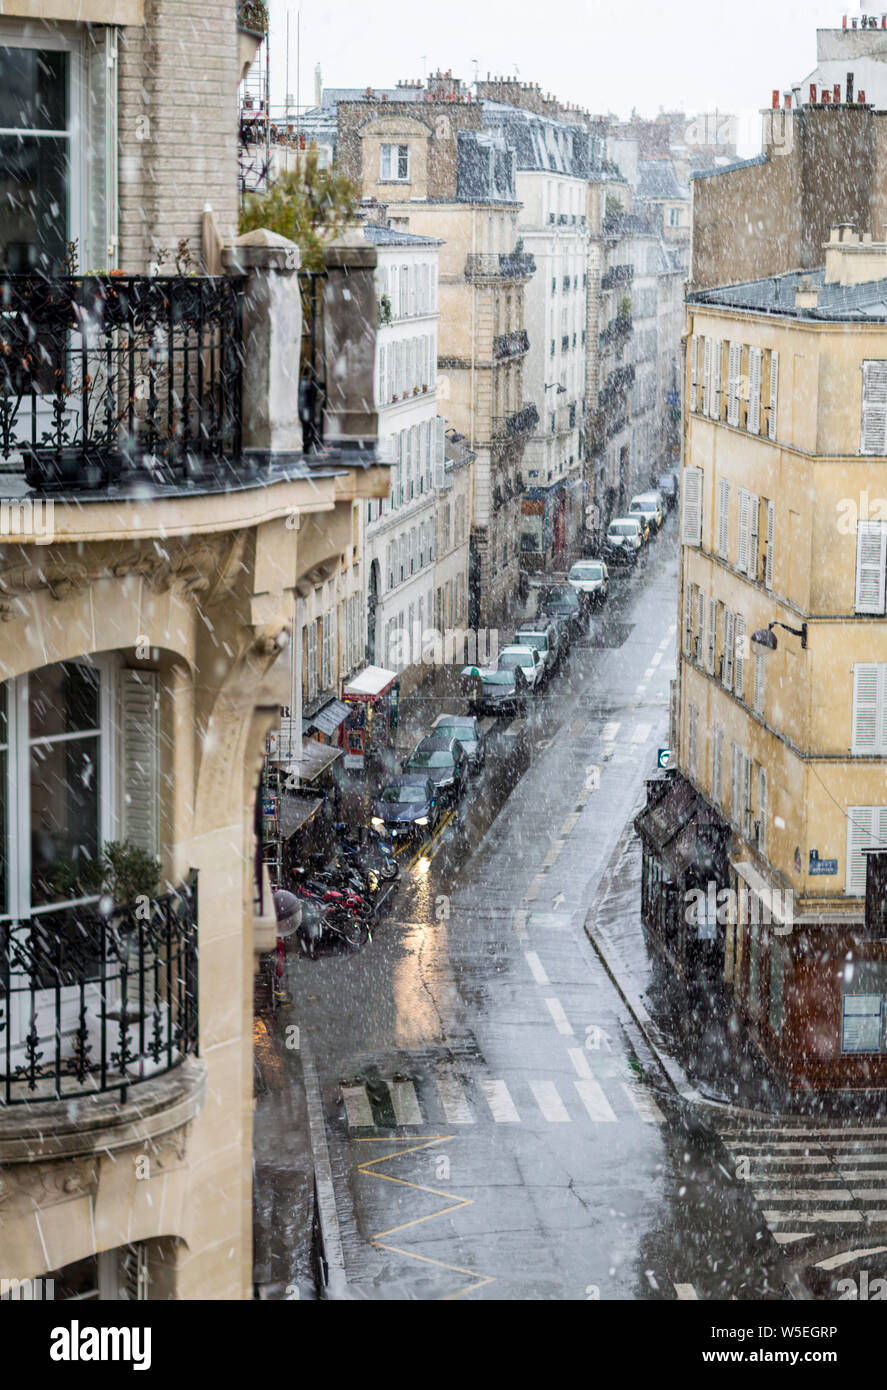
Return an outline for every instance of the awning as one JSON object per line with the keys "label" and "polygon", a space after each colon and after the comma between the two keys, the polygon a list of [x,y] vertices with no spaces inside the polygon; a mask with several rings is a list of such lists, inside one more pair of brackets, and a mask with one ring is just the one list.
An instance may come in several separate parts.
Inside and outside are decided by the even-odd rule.
{"label": "awning", "polygon": [[635,819],[634,826],[639,836],[656,855],[660,855],[666,846],[692,818],[697,808],[699,797],[692,785],[681,776],[668,779],[667,788],[655,802],[646,806]]}
{"label": "awning", "polygon": [[370,700],[385,694],[398,679],[398,673],[375,666],[368,666],[343,688],[343,697],[347,700]]}
{"label": "awning", "polygon": [[301,747],[301,762],[292,761],[287,763],[283,770],[286,776],[297,774],[301,783],[310,783],[342,756],[342,749],[323,744],[311,739],[303,739]]}
{"label": "awning", "polygon": [[323,802],[323,798],[307,798],[284,793],[280,802],[280,831],[283,838],[287,839],[310,821]]}
{"label": "awning", "polygon": [[335,699],[330,701],[314,714],[302,720],[302,734],[309,733],[314,729],[331,738],[349,714],[348,706],[339,700]]}
{"label": "awning", "polygon": [[723,857],[723,839],[728,830],[726,823],[686,779],[679,775],[667,780],[662,795],[638,814],[634,821],[634,828],[647,847],[660,862],[669,881],[679,883],[691,868],[718,880],[726,869]]}

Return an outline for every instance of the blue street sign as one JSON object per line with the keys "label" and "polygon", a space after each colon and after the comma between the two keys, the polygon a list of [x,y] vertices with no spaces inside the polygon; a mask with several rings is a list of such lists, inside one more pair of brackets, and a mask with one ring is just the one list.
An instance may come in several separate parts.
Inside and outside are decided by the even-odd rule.
{"label": "blue street sign", "polygon": [[671,749],[667,747],[660,747],[658,750],[658,767],[663,769],[668,767],[671,755]]}

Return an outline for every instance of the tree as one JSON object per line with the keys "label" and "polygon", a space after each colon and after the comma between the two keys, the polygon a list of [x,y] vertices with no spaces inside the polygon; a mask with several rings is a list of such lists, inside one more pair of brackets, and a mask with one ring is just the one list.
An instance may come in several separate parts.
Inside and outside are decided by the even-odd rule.
{"label": "tree", "polygon": [[301,249],[303,268],[310,270],[322,270],[324,265],[324,248],[354,219],[360,200],[360,191],[353,182],[333,168],[319,168],[316,148],[312,148],[300,156],[298,167],[283,173],[266,194],[246,194],[239,220],[240,234],[265,227],[291,240]]}

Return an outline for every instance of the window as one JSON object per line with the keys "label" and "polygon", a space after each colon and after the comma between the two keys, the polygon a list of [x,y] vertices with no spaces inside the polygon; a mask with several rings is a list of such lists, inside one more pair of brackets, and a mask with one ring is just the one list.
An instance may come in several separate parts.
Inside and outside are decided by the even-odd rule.
{"label": "window", "polygon": [[847,835],[845,891],[848,896],[861,896],[865,894],[866,874],[866,857],[862,852],[864,848],[882,848],[887,846],[887,807],[869,806],[849,806],[847,812]]}
{"label": "window", "polygon": [[683,499],[682,520],[682,543],[686,545],[701,546],[702,507],[702,483],[703,473],[701,468],[693,467],[685,467],[683,475],[682,495]]}
{"label": "window", "polygon": [[728,358],[727,424],[736,427],[739,423],[742,346],[738,343],[732,341],[729,345]]}
{"label": "window", "polygon": [[759,499],[756,495],[740,488],[739,502],[738,569],[753,579],[757,579],[758,531]]}
{"label": "window", "polygon": [[762,364],[762,350],[756,347],[749,347],[749,401],[746,422],[746,427],[749,432],[756,434],[760,434],[761,390]]}
{"label": "window", "polygon": [[318,694],[318,626],[317,621],[312,619],[308,623],[306,629],[306,648],[307,697],[310,701]]}
{"label": "window", "polygon": [[722,765],[723,729],[717,724],[712,731],[711,747],[712,751],[711,790],[713,801],[717,806],[721,806],[722,798]]}
{"label": "window", "polygon": [[719,507],[718,530],[718,552],[721,558],[726,560],[728,556],[729,518],[729,494],[730,490],[728,481],[722,478],[719,482]]}
{"label": "window", "polygon": [[690,340],[690,394],[689,409],[695,412],[698,408],[698,335],[692,334]]}
{"label": "window", "polygon": [[855,612],[884,614],[885,609],[885,560],[887,556],[887,523],[863,521],[857,524],[857,557],[855,607]]}
{"label": "window", "polygon": [[755,713],[762,717],[764,708],[765,659],[764,652],[756,651],[754,657],[754,684],[753,707]]}
{"label": "window", "polygon": [[330,610],[323,614],[321,623],[322,641],[320,687],[325,690],[330,688],[333,683],[333,614]]}
{"label": "window", "polygon": [[[381,149],[380,178],[384,181],[408,181],[409,175],[409,145],[382,144]],[[402,312],[408,312],[405,307]]]}
{"label": "window", "polygon": [[728,690],[732,689],[735,647],[735,614],[730,610],[725,608],[724,612],[722,674],[722,683]]}
{"label": "window", "polygon": [[707,634],[706,657],[705,661],[707,673],[713,674],[715,669],[716,654],[717,616],[717,600],[713,597],[708,597],[708,606]]}
{"label": "window", "polygon": [[745,631],[745,620],[743,615],[737,614],[735,620],[735,679],[734,692],[740,700],[744,699],[744,665],[746,644]]}
{"label": "window", "polygon": [[685,587],[684,600],[684,650],[687,657],[691,659],[694,653],[693,634],[694,585],[688,582]]}
{"label": "window", "polygon": [[887,664],[873,663],[856,663],[853,668],[852,723],[852,750],[853,754],[887,755]]}
{"label": "window", "polygon": [[741,822],[741,784],[743,757],[741,747],[734,742],[731,746],[731,796],[730,815],[732,823],[738,827]]}
{"label": "window", "polygon": [[758,771],[758,822],[757,845],[759,851],[762,855],[766,853],[767,843],[767,777],[766,770],[761,767]]}
{"label": "window", "polygon": [[770,355],[769,409],[768,418],[768,436],[770,440],[775,440],[777,436],[777,414],[779,367],[779,353],[774,350]]}
{"label": "window", "polygon": [[697,764],[698,716],[698,708],[691,703],[688,709],[687,765],[689,776],[695,779]]}
{"label": "window", "polygon": [[765,554],[764,582],[767,589],[772,591],[773,585],[773,559],[775,524],[775,502],[766,500],[766,531]]}

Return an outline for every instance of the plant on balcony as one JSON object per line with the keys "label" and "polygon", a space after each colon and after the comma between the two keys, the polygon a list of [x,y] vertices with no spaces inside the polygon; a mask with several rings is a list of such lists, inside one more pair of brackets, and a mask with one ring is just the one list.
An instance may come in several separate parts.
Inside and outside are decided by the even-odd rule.
{"label": "plant on balcony", "polygon": [[101,860],[103,889],[112,899],[116,907],[135,902],[140,897],[153,898],[157,892],[160,880],[160,863],[146,852],[127,841],[111,841],[105,843]]}
{"label": "plant on balcony", "polygon": [[607,195],[605,206],[605,216],[608,218],[614,218],[622,215],[624,211],[623,203],[613,195]]}
{"label": "plant on balcony", "polygon": [[389,325],[392,321],[392,307],[390,297],[386,294],[382,294],[379,304],[379,325]]}
{"label": "plant on balcony", "polygon": [[238,0],[237,13],[237,22],[239,28],[251,33],[263,35],[267,33],[269,25],[269,15],[266,0]]}
{"label": "plant on balcony", "polygon": [[623,319],[630,319],[632,315],[632,301],[630,296],[625,295],[620,301],[618,311],[618,318]]}
{"label": "plant on balcony", "polygon": [[323,271],[325,247],[355,219],[361,196],[359,188],[335,168],[320,168],[316,149],[309,149],[296,169],[285,171],[266,194],[246,193],[237,227],[241,234],[260,229],[266,229],[288,238],[301,248],[303,270]]}

